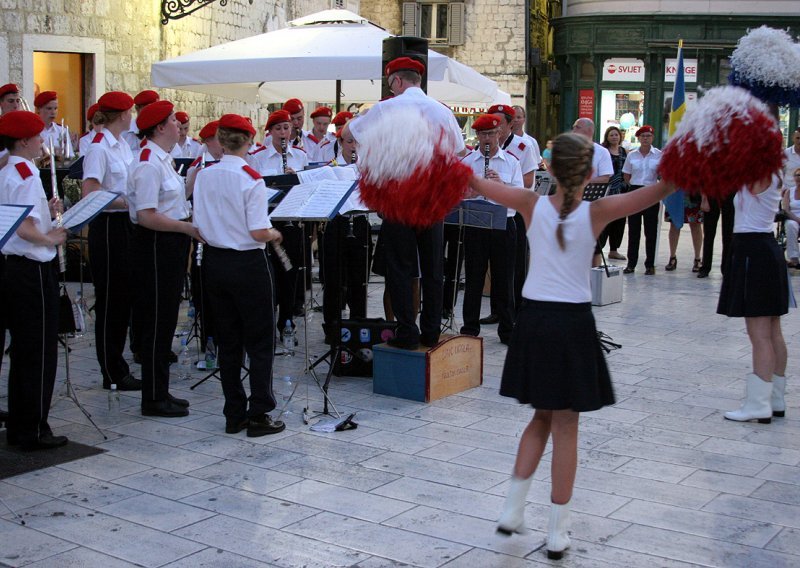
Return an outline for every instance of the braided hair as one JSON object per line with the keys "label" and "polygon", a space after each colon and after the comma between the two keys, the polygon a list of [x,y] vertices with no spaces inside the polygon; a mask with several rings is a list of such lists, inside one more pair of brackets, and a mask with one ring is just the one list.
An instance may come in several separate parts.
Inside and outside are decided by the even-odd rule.
{"label": "braided hair", "polygon": [[574,133],[565,133],[558,136],[554,141],[552,149],[551,170],[558,183],[564,190],[563,201],[559,213],[559,222],[556,232],[556,236],[560,249],[565,250],[565,243],[563,233],[563,224],[573,207],[576,193],[582,189],[585,180],[592,170],[592,162],[594,151],[594,147],[591,141],[585,137]]}

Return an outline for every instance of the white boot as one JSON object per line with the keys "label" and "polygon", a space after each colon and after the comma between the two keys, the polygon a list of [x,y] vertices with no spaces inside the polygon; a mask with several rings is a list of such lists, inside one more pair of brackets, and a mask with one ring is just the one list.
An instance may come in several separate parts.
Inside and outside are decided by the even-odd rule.
{"label": "white boot", "polygon": [[772,414],[775,417],[785,417],[785,402],[784,398],[786,382],[785,376],[773,375],[771,400]]}
{"label": "white boot", "polygon": [[569,503],[561,505],[553,503],[551,507],[547,540],[547,553],[548,559],[558,560],[562,558],[564,552],[570,545],[570,541],[568,531],[570,507]]}
{"label": "white boot", "polygon": [[525,479],[512,476],[509,489],[502,513],[498,521],[497,532],[504,535],[509,536],[515,533],[523,533],[525,530],[524,510],[526,502],[526,498],[531,484],[533,475]]}
{"label": "white boot", "polygon": [[740,421],[758,420],[759,423],[767,424],[771,423],[772,413],[771,398],[773,387],[772,383],[764,381],[756,375],[751,373],[747,375],[746,382],[746,397],[741,407],[737,410],[724,413],[724,417],[729,420]]}

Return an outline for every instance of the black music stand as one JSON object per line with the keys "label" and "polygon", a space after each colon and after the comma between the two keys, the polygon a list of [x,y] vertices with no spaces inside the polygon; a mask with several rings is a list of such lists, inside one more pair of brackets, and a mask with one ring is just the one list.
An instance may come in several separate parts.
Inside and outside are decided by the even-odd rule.
{"label": "black music stand", "polygon": [[[445,224],[455,225],[459,227],[456,257],[457,261],[462,254],[461,250],[463,246],[464,228],[468,226],[481,229],[498,230],[505,230],[507,207],[482,199],[465,199],[443,219]],[[441,333],[449,329],[454,331],[455,315],[455,309],[458,287],[460,282],[458,261],[456,262],[452,301],[453,309],[448,318],[442,325]]]}
{"label": "black music stand", "polygon": [[[609,183],[589,183],[584,187],[582,201],[592,202],[602,198],[607,195],[609,187]],[[610,277],[607,261],[601,248],[600,253],[603,267],[604,267],[607,277]]]}
{"label": "black music stand", "polygon": [[[334,218],[356,186],[357,182],[325,180],[320,182],[297,185],[287,193],[271,215],[271,220],[280,221],[298,222],[301,228],[304,243],[306,236],[306,224],[310,222],[327,222]],[[304,325],[304,376],[312,378],[323,395],[323,411],[315,414],[329,414],[328,405],[332,408],[337,417],[341,416],[328,395],[328,388],[334,365],[334,359],[328,360],[330,367],[324,384],[321,383],[314,369],[322,360],[327,360],[324,356],[319,358],[312,364],[309,357],[308,326],[308,308],[303,313]],[[294,396],[299,382],[295,386],[280,413],[278,419],[284,413]],[[303,253],[302,278],[305,283],[305,272],[309,270],[308,260]],[[307,389],[307,405],[303,412],[304,423],[308,424],[309,401]],[[304,295],[308,293],[304,285]]]}

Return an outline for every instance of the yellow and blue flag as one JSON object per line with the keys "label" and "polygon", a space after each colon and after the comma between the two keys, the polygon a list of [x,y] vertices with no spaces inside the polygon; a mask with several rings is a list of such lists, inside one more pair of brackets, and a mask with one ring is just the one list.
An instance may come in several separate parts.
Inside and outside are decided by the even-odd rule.
{"label": "yellow and blue flag", "polygon": [[[679,123],[683,117],[686,107],[685,82],[682,47],[683,41],[679,39],[678,52],[678,59],[676,75],[673,89],[672,102],[669,116],[668,139],[673,136]],[[684,217],[684,192],[680,190],[672,194],[664,200],[664,204],[667,211],[674,226],[678,229],[682,228]]]}

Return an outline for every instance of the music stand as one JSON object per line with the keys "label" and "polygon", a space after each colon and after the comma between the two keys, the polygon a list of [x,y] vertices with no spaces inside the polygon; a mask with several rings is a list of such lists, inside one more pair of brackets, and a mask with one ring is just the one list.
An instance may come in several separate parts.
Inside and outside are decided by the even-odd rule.
{"label": "music stand", "polygon": [[[457,261],[461,255],[461,250],[463,246],[464,228],[468,226],[474,228],[494,230],[506,230],[506,219],[507,207],[496,204],[482,198],[464,200],[443,219],[445,224],[457,225],[459,229],[456,256]],[[442,325],[441,332],[448,330],[454,330],[455,316],[455,309],[458,286],[460,281],[458,263],[456,261],[452,301],[453,309],[448,318]]]}
{"label": "music stand", "polygon": [[[607,195],[609,187],[609,183],[589,183],[584,187],[582,201],[592,202],[602,198]],[[603,267],[604,267],[607,277],[610,277],[610,274],[605,256],[601,248],[600,253]]]}
{"label": "music stand", "polygon": [[534,190],[538,195],[547,196],[554,194],[556,190],[556,185],[553,177],[548,171],[535,171],[535,179]]}
{"label": "music stand", "polygon": [[[357,182],[326,180],[320,182],[296,185],[286,194],[271,215],[271,220],[280,221],[298,222],[301,228],[302,238],[305,243],[307,222],[327,222],[334,218],[356,186]],[[312,364],[309,355],[308,328],[308,308],[303,313],[304,325],[304,377],[311,377],[323,395],[324,401],[323,411],[317,414],[329,414],[328,405],[330,405],[337,417],[341,416],[328,395],[329,382],[334,364],[333,359],[329,363],[330,367],[325,383],[321,384],[314,369],[325,358],[321,357]],[[298,384],[296,384],[279,415],[283,414],[295,395]],[[309,271],[308,260],[303,253],[302,277],[305,282],[305,271]],[[304,423],[308,424],[309,403],[307,390],[307,405],[303,412]],[[303,287],[306,306],[308,304],[308,290]]]}

